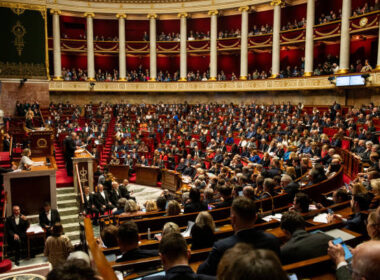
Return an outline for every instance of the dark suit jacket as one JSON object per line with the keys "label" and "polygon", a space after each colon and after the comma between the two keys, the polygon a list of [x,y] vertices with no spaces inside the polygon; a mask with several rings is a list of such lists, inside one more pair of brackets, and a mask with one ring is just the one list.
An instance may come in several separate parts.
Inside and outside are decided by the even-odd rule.
{"label": "dark suit jacket", "polygon": [[182,266],[177,266],[170,268],[167,272],[166,270],[165,276],[157,276],[145,277],[142,279],[147,280],[169,280],[173,279],[194,280],[211,280],[216,279],[215,277],[204,275],[198,274],[198,275],[193,272],[190,266],[180,265]]}
{"label": "dark suit jacket", "polygon": [[283,265],[318,257],[323,256],[327,254],[328,245],[328,241],[332,240],[333,238],[325,234],[321,233],[309,233],[304,230],[296,230],[293,234],[291,238],[285,245],[281,247],[281,260]]}
{"label": "dark suit jacket", "polygon": [[13,215],[8,217],[7,217],[5,225],[6,232],[8,240],[13,240],[14,234],[16,234],[20,236],[20,238],[26,238],[26,231],[28,228],[30,224],[29,225],[29,221],[21,219],[21,216],[18,225],[16,225],[15,218]]}
{"label": "dark suit jacket", "polygon": [[121,262],[134,260],[151,257],[158,256],[158,250],[150,250],[137,248],[123,254],[121,257],[116,260],[116,262]]}
{"label": "dark suit jacket", "polygon": [[109,201],[109,197],[106,191],[104,191],[105,197],[104,199],[103,197],[99,192],[95,193],[95,200],[97,208],[99,208],[100,209],[102,205],[106,205],[107,206]]}
{"label": "dark suit jacket", "polygon": [[129,199],[130,199],[130,193],[125,186],[121,184],[120,186],[119,184],[119,190],[121,197],[123,197]]}
{"label": "dark suit jacket", "polygon": [[215,205],[215,209],[219,208],[230,207],[232,206],[233,198],[229,198],[231,199],[225,200],[216,204]]}
{"label": "dark suit jacket", "polygon": [[65,146],[65,156],[67,160],[74,156],[74,153],[76,149],[76,145],[74,139],[73,141],[72,137],[67,137],[64,142]]}
{"label": "dark suit jacket", "polygon": [[345,228],[355,232],[360,233],[366,236],[367,236],[367,234],[365,222],[367,219],[367,215],[366,215],[362,213],[355,213],[351,218],[347,220],[345,227]]}
{"label": "dark suit jacket", "polygon": [[54,225],[56,223],[61,221],[60,216],[57,210],[53,209],[51,209],[51,220],[49,221],[47,217],[46,212],[44,211],[39,214],[39,222],[41,227],[44,228],[47,226],[50,227]]}
{"label": "dark suit jacket", "polygon": [[266,249],[274,251],[278,256],[280,253],[280,243],[278,239],[274,236],[261,230],[257,230],[253,228],[251,229],[243,230],[238,232],[234,235],[224,239],[219,240],[214,243],[212,250],[209,255],[205,262],[202,263],[198,268],[197,273],[211,275],[216,275],[217,267],[221,258],[226,250],[233,247],[237,243],[243,242],[251,244],[256,249]]}
{"label": "dark suit jacket", "polygon": [[87,209],[91,209],[93,204],[96,208],[96,199],[94,195],[95,194],[90,193],[89,196],[89,197],[88,201],[85,194],[83,195],[84,199],[84,208]]}
{"label": "dark suit jacket", "polygon": [[350,280],[352,279],[352,275],[350,271],[349,271],[347,266],[343,266],[339,268],[336,272],[336,279],[339,280]]}
{"label": "dark suit jacket", "polygon": [[184,213],[190,213],[194,212],[207,211],[208,209],[207,204],[201,202],[197,202],[195,203],[191,202],[187,204],[186,204],[184,208]]}
{"label": "dark suit jacket", "polygon": [[121,195],[121,191],[116,192],[116,190],[112,189],[111,189],[109,193],[109,200],[113,205],[117,205],[117,201],[122,197]]}

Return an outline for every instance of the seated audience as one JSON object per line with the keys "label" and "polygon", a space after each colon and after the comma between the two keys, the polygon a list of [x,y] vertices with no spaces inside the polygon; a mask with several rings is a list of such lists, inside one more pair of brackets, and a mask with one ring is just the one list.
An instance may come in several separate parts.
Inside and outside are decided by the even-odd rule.
{"label": "seated audience", "polygon": [[208,209],[207,206],[207,204],[202,201],[201,202],[200,191],[196,188],[194,187],[190,189],[189,198],[189,202],[185,204],[184,208],[184,212],[185,214],[188,213],[204,211]]}
{"label": "seated audience", "polygon": [[189,249],[188,249],[186,241],[182,235],[178,233],[170,233],[163,236],[160,242],[159,247],[159,253],[163,267],[165,271],[165,276],[159,276],[145,277],[144,279],[148,280],[181,279],[186,280],[197,279],[201,280],[214,279],[216,278],[208,276],[207,275],[195,274],[192,269],[189,265],[189,259],[191,254]]}
{"label": "seated audience", "polygon": [[154,250],[140,249],[138,244],[139,238],[137,225],[132,220],[122,224],[119,227],[117,237],[118,235],[118,244],[123,255],[117,257],[116,262],[121,262],[151,257],[158,256],[158,251]]}
{"label": "seated audience", "polygon": [[46,230],[47,234],[50,235],[52,229],[55,224],[60,222],[61,221],[60,216],[57,210],[53,209],[51,209],[51,206],[49,202],[45,202],[44,205],[44,211],[42,211],[39,215],[39,223],[42,228]]}
{"label": "seated audience", "polygon": [[73,259],[74,260],[67,261],[62,265],[58,266],[49,272],[46,278],[48,280],[99,280],[100,278],[94,270],[83,260]]}
{"label": "seated audience", "polygon": [[249,244],[243,243],[239,243],[227,250],[222,257],[217,270],[217,280],[249,280],[253,279],[258,280],[285,280],[289,279],[287,275],[281,266],[281,264],[276,254],[271,251],[263,249],[253,249]]}
{"label": "seated audience", "polygon": [[294,211],[290,211],[283,214],[281,220],[281,228],[289,239],[281,248],[281,260],[283,265],[293,263],[326,255],[329,240],[334,239],[323,233],[318,232],[316,233],[309,233],[305,231],[305,222],[303,218],[300,213]]}
{"label": "seated audience", "polygon": [[235,233],[233,236],[222,239],[215,242],[211,251],[208,257],[198,268],[198,273],[201,273],[211,275],[216,275],[217,267],[224,252],[228,249],[232,247],[237,243],[242,242],[248,243],[252,245],[257,249],[265,248],[271,250],[279,255],[280,251],[279,244],[279,240],[274,236],[261,230],[254,229],[254,227],[257,217],[255,203],[250,199],[243,197],[239,197],[234,200],[231,209],[231,223]]}
{"label": "seated audience", "polygon": [[191,248],[192,250],[212,247],[215,239],[214,235],[215,229],[215,224],[213,219],[211,215],[205,211],[201,211],[197,216],[194,224],[191,230],[191,237],[192,243]]}
{"label": "seated audience", "polygon": [[175,216],[180,214],[181,212],[181,208],[180,204],[176,201],[174,200],[170,200],[168,203],[166,211],[166,215],[169,216]]}

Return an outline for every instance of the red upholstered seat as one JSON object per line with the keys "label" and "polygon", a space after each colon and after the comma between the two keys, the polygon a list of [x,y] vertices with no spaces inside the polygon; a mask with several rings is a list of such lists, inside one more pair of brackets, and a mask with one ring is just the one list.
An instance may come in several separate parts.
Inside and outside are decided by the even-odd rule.
{"label": "red upholstered seat", "polygon": [[8,259],[6,259],[1,262],[0,263],[0,273],[4,273],[8,271],[12,268],[12,262]]}

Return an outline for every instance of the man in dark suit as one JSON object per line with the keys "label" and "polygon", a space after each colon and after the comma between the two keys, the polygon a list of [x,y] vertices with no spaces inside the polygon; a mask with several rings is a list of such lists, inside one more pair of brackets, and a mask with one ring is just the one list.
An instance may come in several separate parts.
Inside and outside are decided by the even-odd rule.
{"label": "man in dark suit", "polygon": [[121,197],[123,197],[127,199],[134,199],[135,201],[135,198],[130,196],[131,194],[132,193],[128,191],[128,186],[127,188],[129,181],[126,179],[124,179],[122,184],[119,185],[119,189]]}
{"label": "man in dark suit", "polygon": [[239,197],[234,200],[231,209],[231,224],[234,230],[235,234],[227,238],[219,240],[213,244],[213,248],[205,262],[200,265],[197,272],[203,274],[212,275],[216,275],[217,267],[221,258],[226,250],[233,247],[237,243],[244,242],[252,245],[256,249],[266,249],[274,251],[278,256],[280,253],[280,241],[274,236],[261,230],[254,229],[255,222],[257,217],[256,212],[255,203],[251,199],[244,197]]}
{"label": "man in dark suit", "polygon": [[44,205],[44,211],[40,212],[39,217],[39,222],[41,227],[46,230],[47,235],[50,235],[50,232],[52,228],[56,223],[61,221],[60,216],[57,210],[53,209],[51,209],[51,206],[49,202],[45,202]]}
{"label": "man in dark suit", "polygon": [[330,240],[329,245],[328,253],[337,266],[336,277],[337,280],[349,280],[353,279],[374,280],[378,280],[380,273],[380,266],[378,265],[380,262],[380,241],[373,241],[365,242],[357,246],[353,252],[353,256],[351,266],[349,269],[348,264],[345,259],[345,253],[343,248],[341,244],[334,245]]}
{"label": "man in dark suit", "polygon": [[333,238],[323,233],[309,233],[305,231],[305,223],[304,219],[301,214],[295,211],[290,211],[283,214],[281,220],[281,228],[285,233],[287,237],[290,237],[289,241],[281,247],[281,260],[283,265],[293,263],[326,255],[327,250],[328,246],[328,242],[333,239]]}
{"label": "man in dark suit", "polygon": [[109,200],[113,205],[117,205],[118,200],[122,197],[121,195],[121,191],[119,189],[119,184],[117,182],[113,182],[112,184],[112,188],[109,193]]}
{"label": "man in dark suit", "polygon": [[158,251],[154,250],[140,249],[138,243],[139,239],[138,234],[138,228],[135,222],[131,221],[127,221],[129,222],[124,223],[119,226],[118,233],[118,241],[120,249],[122,255],[117,257],[116,262],[121,262],[134,260],[151,257],[158,256]]}
{"label": "man in dark suit", "polygon": [[196,169],[193,167],[192,167],[190,162],[189,161],[186,165],[186,166],[182,174],[182,175],[186,176],[190,176],[192,178],[194,177],[196,173]]}
{"label": "man in dark suit", "polygon": [[197,276],[189,265],[189,259],[191,255],[190,251],[187,246],[185,238],[179,233],[169,233],[164,236],[160,242],[159,247],[159,253],[165,272],[165,276],[154,276],[142,278],[145,280],[160,280],[171,279],[192,280],[196,279],[201,280],[210,280],[215,279],[215,277],[199,274]]}
{"label": "man in dark suit", "polygon": [[20,207],[18,205],[14,205],[12,209],[14,213],[6,219],[5,227],[6,231],[7,240],[8,240],[9,247],[15,249],[15,264],[19,266],[19,262],[21,254],[21,249],[26,247],[26,232],[29,227],[29,223],[27,220],[26,216],[22,215],[20,211]]}
{"label": "man in dark suit", "polygon": [[176,169],[176,171],[181,172],[179,173],[183,173],[183,172],[186,167],[185,163],[185,159],[183,158],[181,158],[179,163]]}
{"label": "man in dark suit", "polygon": [[96,206],[96,200],[94,196],[94,194],[90,193],[90,191],[89,187],[85,187],[83,196],[84,202],[83,209],[84,215],[90,215],[93,219],[93,224],[97,226],[98,222],[99,211]]}
{"label": "man in dark suit", "polygon": [[102,184],[98,184],[97,188],[98,190],[98,191],[95,195],[95,200],[97,208],[102,215],[106,210],[111,210],[114,208],[116,208],[116,206],[112,204],[109,200],[109,198],[108,193],[104,190],[104,186]]}
{"label": "man in dark suit", "polygon": [[74,157],[74,153],[76,149],[75,138],[76,140],[76,134],[74,131],[70,136],[66,137],[64,141],[65,152],[65,156],[66,166],[68,176],[73,176],[73,166],[72,157]]}
{"label": "man in dark suit", "polygon": [[225,185],[218,187],[218,190],[223,199],[224,200],[220,202],[216,204],[215,203],[215,208],[220,208],[229,207],[231,206],[233,202],[232,191],[232,187]]}
{"label": "man in dark suit", "polygon": [[363,234],[363,235],[367,236],[367,231],[365,223],[368,215],[367,215],[361,211],[367,211],[369,208],[370,200],[366,194],[359,194],[352,195],[351,204],[352,212],[354,213],[349,219],[345,219],[338,215],[334,215],[328,220],[334,220],[338,222],[343,222],[346,229],[359,233]]}

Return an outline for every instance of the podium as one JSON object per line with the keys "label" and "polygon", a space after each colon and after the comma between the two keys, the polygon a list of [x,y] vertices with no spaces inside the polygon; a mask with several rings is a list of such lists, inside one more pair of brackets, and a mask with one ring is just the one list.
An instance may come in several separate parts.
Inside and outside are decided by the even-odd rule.
{"label": "podium", "polygon": [[[7,212],[10,216],[12,212],[12,205],[19,205],[23,214],[30,215],[38,215],[45,201],[50,201],[52,208],[57,208],[56,187],[56,169],[57,169],[54,157],[49,156],[47,157],[32,157],[31,159],[36,162],[44,162],[44,166],[32,166],[30,171],[25,170],[17,172],[11,172],[3,174],[5,191],[7,192]],[[46,165],[46,158],[50,159],[50,165]]]}
{"label": "podium", "polygon": [[172,192],[175,192],[180,188],[181,184],[181,176],[179,172],[171,170],[163,169],[162,172],[162,188],[167,189]]}
{"label": "podium", "polygon": [[51,129],[46,128],[42,127],[44,128],[37,128],[32,130],[25,128],[30,140],[30,148],[34,157],[51,156],[53,156],[54,142],[53,134],[53,130]]}
{"label": "podium", "polygon": [[139,165],[135,165],[136,175],[136,184],[151,186],[156,186],[158,181],[158,177],[160,173],[160,169],[157,167],[151,167]]}
{"label": "podium", "polygon": [[94,192],[94,175],[93,177],[94,169],[94,165],[95,159],[87,150],[83,149],[79,149],[74,153],[73,162],[73,174],[74,188],[77,194],[79,191],[78,187],[79,185],[78,181],[80,181],[82,188],[89,185],[90,192]]}

